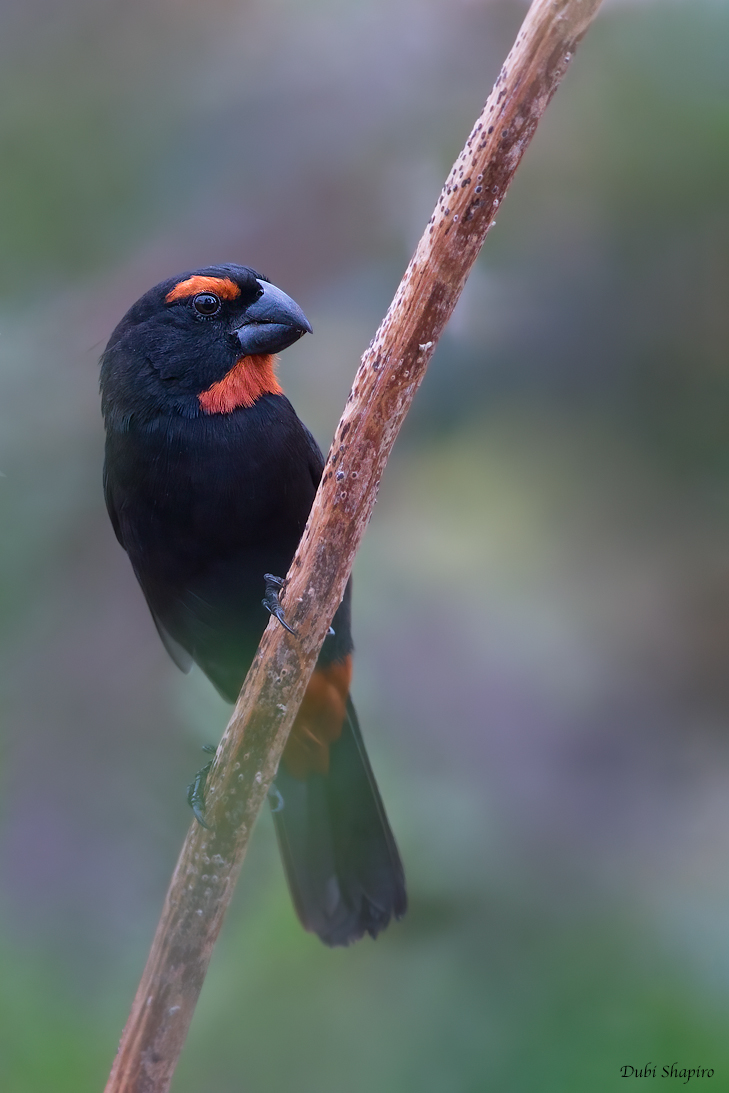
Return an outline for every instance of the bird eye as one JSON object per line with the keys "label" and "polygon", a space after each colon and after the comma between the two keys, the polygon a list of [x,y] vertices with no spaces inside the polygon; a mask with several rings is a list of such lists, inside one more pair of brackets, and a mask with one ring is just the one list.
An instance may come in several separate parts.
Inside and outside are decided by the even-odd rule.
{"label": "bird eye", "polygon": [[193,299],[192,303],[194,308],[199,315],[206,317],[210,317],[216,314],[222,306],[220,298],[215,293],[198,293]]}

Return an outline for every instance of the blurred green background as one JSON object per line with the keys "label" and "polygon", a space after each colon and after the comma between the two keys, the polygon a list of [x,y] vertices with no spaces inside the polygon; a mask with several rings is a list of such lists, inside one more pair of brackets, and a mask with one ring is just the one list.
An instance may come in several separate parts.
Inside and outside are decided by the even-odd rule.
{"label": "blurred green background", "polygon": [[[260,821],[173,1086],[175,1093],[440,1093],[620,1090],[622,1066],[714,1067],[711,1089],[729,1089],[729,4],[715,0],[605,2],[535,138],[444,338],[393,456],[355,573],[356,703],[408,872],[411,912],[377,941],[331,953],[299,928],[288,899],[268,815]],[[2,1093],[85,1093],[103,1088],[189,816],[183,793],[206,741],[219,739],[227,712],[201,676],[182,677],[166,657],[103,509],[96,363],[111,329],[142,291],[175,272],[222,260],[253,264],[299,301],[316,331],[281,358],[288,395],[326,448],[354,372],[527,9],[518,0],[205,0],[4,0],[0,12],[0,1082]]]}

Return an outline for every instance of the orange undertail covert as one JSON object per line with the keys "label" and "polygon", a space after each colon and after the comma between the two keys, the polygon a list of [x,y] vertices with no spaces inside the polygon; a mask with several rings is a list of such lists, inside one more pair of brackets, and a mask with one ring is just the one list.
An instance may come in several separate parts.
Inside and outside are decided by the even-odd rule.
{"label": "orange undertail covert", "polygon": [[283,760],[287,768],[294,777],[303,779],[313,771],[326,775],[329,768],[329,745],[340,737],[346,712],[346,706],[352,674],[352,655],[339,662],[316,668],[308,685],[283,755]]}

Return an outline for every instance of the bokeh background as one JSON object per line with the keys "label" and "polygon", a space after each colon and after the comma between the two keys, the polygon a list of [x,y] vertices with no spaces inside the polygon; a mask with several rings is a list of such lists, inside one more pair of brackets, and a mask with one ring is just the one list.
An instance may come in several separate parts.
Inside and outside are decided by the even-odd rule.
{"label": "bokeh background", "polygon": [[[533,142],[436,356],[393,456],[355,573],[356,702],[409,876],[410,914],[378,940],[332,953],[299,928],[290,906],[268,816],[261,818],[173,1086],[175,1093],[435,1093],[615,1091],[623,1065],[713,1067],[712,1089],[729,1089],[729,4],[712,0],[606,1]],[[3,1093],[82,1093],[102,1089],[188,820],[183,788],[201,761],[200,744],[219,739],[228,713],[201,675],[181,676],[166,657],[103,509],[97,360],[111,329],[130,304],[155,281],[207,262],[240,261],[260,269],[301,303],[316,332],[283,355],[281,374],[290,397],[326,448],[357,365],[527,9],[518,0],[22,0],[2,0],[0,27],[0,1083]]]}

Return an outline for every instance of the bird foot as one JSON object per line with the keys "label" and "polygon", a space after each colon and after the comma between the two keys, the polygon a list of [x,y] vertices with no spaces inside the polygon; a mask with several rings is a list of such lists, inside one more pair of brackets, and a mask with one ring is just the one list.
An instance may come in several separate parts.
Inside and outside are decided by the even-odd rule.
{"label": "bird foot", "polygon": [[283,810],[285,806],[284,799],[280,792],[273,782],[269,787],[267,796],[273,813],[277,813]]}
{"label": "bird foot", "polygon": [[289,625],[285,618],[284,612],[279,600],[279,595],[285,580],[268,573],[263,575],[266,585],[266,591],[262,603],[268,612],[274,616],[285,629],[293,635],[296,634],[295,630]]}
{"label": "bird foot", "polygon": [[[207,780],[213,761],[211,760],[195,774],[192,782],[188,785],[186,798],[188,804],[191,808],[196,819],[201,826],[211,831],[211,829],[204,819],[205,805],[205,788]],[[201,749],[208,754],[217,751],[214,745],[206,745]]]}
{"label": "bird foot", "polygon": [[[207,764],[198,771],[187,788],[187,803],[191,808],[199,824],[208,830],[212,830],[204,819],[205,807],[205,789],[207,778],[214,761],[210,760]],[[285,806],[284,799],[277,787],[272,782],[267,794],[273,814],[282,811]],[[208,754],[214,753],[217,749],[212,745],[206,745],[201,749]]]}

